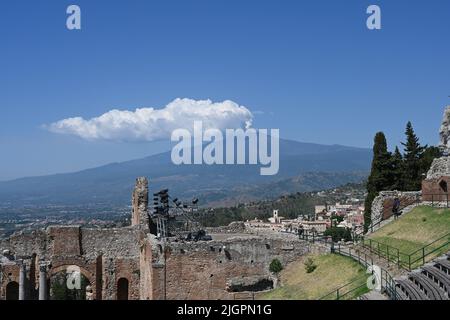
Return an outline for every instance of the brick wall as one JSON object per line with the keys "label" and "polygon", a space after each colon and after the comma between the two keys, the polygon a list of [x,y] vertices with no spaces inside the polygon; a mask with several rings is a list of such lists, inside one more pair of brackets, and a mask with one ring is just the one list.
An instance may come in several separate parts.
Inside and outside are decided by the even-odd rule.
{"label": "brick wall", "polygon": [[[48,277],[53,277],[59,272],[65,272],[68,266],[76,266],[80,268],[84,276],[89,280],[96,299],[117,299],[117,283],[120,278],[126,278],[129,283],[129,299],[140,299],[140,253],[139,248],[142,235],[139,227],[131,227],[116,229],[97,229],[81,228],[77,226],[53,226],[45,230],[16,234],[8,239],[1,242],[1,250],[8,249],[19,259],[23,259],[28,267],[27,276],[29,283],[26,294],[28,299],[35,299],[39,281],[39,261],[45,261],[49,264]],[[12,266],[0,266],[3,273],[5,268],[18,271],[18,261],[11,261]],[[1,291],[6,287],[7,283],[2,278]]]}
{"label": "brick wall", "polygon": [[[449,198],[450,182],[450,177],[444,176],[439,178],[427,179],[422,182],[422,191],[423,201],[445,201]],[[447,184],[448,188],[446,192],[441,185],[443,182]]]}
{"label": "brick wall", "polygon": [[381,218],[384,220],[392,216],[392,211],[394,200],[395,198],[399,198],[401,208],[408,206],[415,203],[420,200],[421,196],[421,191],[413,192],[385,191],[382,191],[374,200],[372,204],[372,208],[371,215],[372,222],[378,222]]}
{"label": "brick wall", "polygon": [[227,282],[231,279],[238,277],[261,276],[271,277],[269,270],[269,265],[273,258],[278,258],[284,266],[310,251],[310,245],[302,241],[295,239],[289,241],[283,240],[265,239],[257,237],[249,238],[236,238],[224,241],[218,241],[191,243],[169,243],[164,254],[164,250],[157,246],[155,252],[159,259],[154,258],[152,291],[154,299],[190,299],[194,300],[205,299],[233,299],[234,293],[227,291]]}

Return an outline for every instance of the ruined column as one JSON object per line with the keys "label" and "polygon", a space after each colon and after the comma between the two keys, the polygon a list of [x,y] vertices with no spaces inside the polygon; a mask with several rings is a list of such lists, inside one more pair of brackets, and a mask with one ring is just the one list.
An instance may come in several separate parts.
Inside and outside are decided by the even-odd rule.
{"label": "ruined column", "polygon": [[143,177],[136,178],[136,182],[132,197],[132,226],[139,225],[146,227],[148,227],[148,182],[147,178]]}
{"label": "ruined column", "polygon": [[449,155],[450,147],[450,106],[447,106],[444,111],[443,119],[441,125],[439,132],[440,136],[440,144],[439,146],[442,152],[447,156]]}
{"label": "ruined column", "polygon": [[39,282],[39,300],[47,300],[47,266],[45,265],[40,265]]}
{"label": "ruined column", "polygon": [[25,263],[22,262],[20,266],[19,281],[19,300],[25,300],[25,291],[26,273],[26,267]]}

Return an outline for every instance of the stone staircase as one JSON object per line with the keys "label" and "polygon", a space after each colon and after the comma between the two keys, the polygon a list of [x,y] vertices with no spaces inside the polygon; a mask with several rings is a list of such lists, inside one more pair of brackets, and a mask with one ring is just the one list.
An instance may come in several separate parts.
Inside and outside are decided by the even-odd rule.
{"label": "stone staircase", "polygon": [[[347,244],[335,244],[333,249],[331,248],[329,243],[315,244],[322,246],[324,250],[330,249],[342,255],[348,256],[364,265],[377,265],[388,273],[393,279],[392,285],[395,283],[396,299],[411,300],[450,300],[450,252],[444,256],[424,265],[420,268],[410,272],[401,267],[395,262],[389,260],[359,243]],[[357,298],[360,300],[381,300],[390,298],[386,292],[381,293],[376,291],[372,291]],[[400,219],[420,204],[413,204],[402,209],[402,214],[397,218]],[[392,217],[379,224],[379,227],[372,232],[374,232],[385,225],[390,223],[395,219]],[[394,288],[391,284],[390,288]]]}
{"label": "stone staircase", "polygon": [[370,251],[370,249],[360,244],[355,244],[351,247],[360,257],[367,257],[373,264],[378,266],[382,268],[387,271],[394,277],[402,276],[407,274],[406,270],[398,266],[397,264],[387,260],[383,257],[378,256],[376,253]]}
{"label": "stone staircase", "polygon": [[[402,268],[400,268],[394,263],[390,262],[383,258],[378,257],[375,253],[371,253],[369,249],[359,245],[345,246],[339,248],[340,254],[347,256],[352,256],[355,260],[355,255],[361,257],[361,259],[378,266],[387,271],[394,279],[396,290],[401,299],[406,300],[450,300],[450,252],[446,255],[426,264],[420,268],[409,272]],[[389,298],[385,295],[375,291],[372,291],[358,298],[361,300],[381,300]]]}
{"label": "stone staircase", "polygon": [[[377,265],[388,271],[394,278],[396,285],[397,291],[401,298],[405,300],[450,300],[450,252],[446,255],[430,262],[417,269],[410,272],[398,267],[396,263],[387,260],[386,258],[377,256],[375,252],[370,252],[370,249],[359,244],[355,244],[352,248],[361,255],[365,255],[373,259],[373,264]],[[408,213],[418,205],[428,205],[428,203],[421,203],[419,204],[413,204],[404,208],[398,219],[400,219]],[[392,222],[395,218],[391,217],[381,222],[373,231],[366,234],[367,235],[376,231],[382,227]],[[366,300],[375,297],[369,293],[367,297],[361,298]]]}
{"label": "stone staircase", "polygon": [[397,290],[404,300],[449,300],[450,292],[450,252],[447,255],[437,259],[432,262],[426,264],[420,268],[413,271],[405,275],[395,278]]}
{"label": "stone staircase", "polygon": [[383,300],[388,300],[389,298],[385,295],[381,293],[374,290],[370,291],[370,292],[363,295],[358,298],[358,300],[378,300],[376,301]]}

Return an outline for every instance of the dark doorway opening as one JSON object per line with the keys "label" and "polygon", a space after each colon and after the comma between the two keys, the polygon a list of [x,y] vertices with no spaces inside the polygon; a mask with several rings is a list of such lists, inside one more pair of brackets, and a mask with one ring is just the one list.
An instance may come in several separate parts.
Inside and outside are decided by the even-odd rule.
{"label": "dark doorway opening", "polygon": [[6,300],[19,300],[19,284],[16,282],[11,282],[7,284],[6,289]]}
{"label": "dark doorway opening", "polygon": [[445,194],[446,192],[447,194],[448,190],[447,182],[443,180],[441,181],[440,181],[439,185],[441,189]]}
{"label": "dark doorway opening", "polygon": [[117,300],[128,300],[129,290],[129,281],[125,278],[121,278],[118,280],[117,287]]}

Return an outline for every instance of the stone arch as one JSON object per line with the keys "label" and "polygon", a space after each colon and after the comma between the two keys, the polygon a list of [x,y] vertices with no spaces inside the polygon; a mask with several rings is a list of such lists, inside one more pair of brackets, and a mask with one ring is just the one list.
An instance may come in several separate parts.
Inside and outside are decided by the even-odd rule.
{"label": "stone arch", "polygon": [[440,190],[445,193],[448,193],[448,186],[446,181],[445,180],[441,180],[439,183]]}
{"label": "stone arch", "polygon": [[117,282],[117,300],[128,300],[129,298],[129,281],[127,278],[123,277],[121,278],[119,278]]}
{"label": "stone arch", "polygon": [[75,264],[74,265],[70,264],[65,264],[67,265],[61,265],[57,267],[52,267],[49,273],[49,277],[50,277],[62,271],[68,270],[66,269],[71,266],[75,266],[79,268],[81,273],[88,279],[91,284],[91,285],[95,285],[95,277],[91,272],[86,269]]}
{"label": "stone arch", "polygon": [[[49,272],[47,278],[48,276],[48,288],[50,292],[51,282],[51,278],[61,272],[65,272],[70,266],[79,268],[80,272],[86,279],[89,283],[87,285],[91,286],[92,291],[92,295],[93,297],[97,297],[97,293],[96,278],[94,274],[88,270],[76,264],[63,264],[65,265],[60,265],[56,267],[52,267]],[[101,290],[101,288],[98,289]]]}
{"label": "stone arch", "polygon": [[19,300],[19,284],[13,280],[6,285],[6,292],[5,297],[6,295],[6,300]]}

